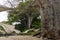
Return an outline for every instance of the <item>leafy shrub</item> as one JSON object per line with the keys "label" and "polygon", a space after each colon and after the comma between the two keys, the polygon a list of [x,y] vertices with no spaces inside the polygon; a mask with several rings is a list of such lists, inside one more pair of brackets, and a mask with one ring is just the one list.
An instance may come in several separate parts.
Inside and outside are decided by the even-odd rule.
{"label": "leafy shrub", "polygon": [[5,31],[4,29],[0,24],[0,30]]}

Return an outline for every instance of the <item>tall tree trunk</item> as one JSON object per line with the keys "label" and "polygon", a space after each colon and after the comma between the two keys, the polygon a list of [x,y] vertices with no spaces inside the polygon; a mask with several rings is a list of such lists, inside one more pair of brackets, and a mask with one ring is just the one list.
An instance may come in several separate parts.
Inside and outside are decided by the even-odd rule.
{"label": "tall tree trunk", "polygon": [[40,6],[40,11],[41,15],[42,19],[41,17],[42,27],[41,29],[43,40],[60,40],[60,0],[35,0],[39,2],[38,3]]}
{"label": "tall tree trunk", "polygon": [[31,28],[31,24],[33,19],[34,18],[28,15],[28,24],[27,25],[29,29]]}

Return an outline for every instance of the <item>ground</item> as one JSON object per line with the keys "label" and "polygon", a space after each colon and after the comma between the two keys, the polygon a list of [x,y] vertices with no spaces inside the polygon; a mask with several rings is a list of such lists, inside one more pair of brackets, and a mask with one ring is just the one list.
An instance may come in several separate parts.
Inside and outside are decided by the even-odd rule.
{"label": "ground", "polygon": [[38,38],[30,36],[7,36],[5,37],[0,37],[0,40],[43,40],[40,38]]}

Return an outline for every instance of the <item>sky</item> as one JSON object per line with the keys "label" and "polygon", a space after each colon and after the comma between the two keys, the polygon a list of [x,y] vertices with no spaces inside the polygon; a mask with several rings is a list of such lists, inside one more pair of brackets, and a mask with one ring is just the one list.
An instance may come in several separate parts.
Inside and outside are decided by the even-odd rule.
{"label": "sky", "polygon": [[[2,12],[0,12],[0,22],[5,21],[9,20],[8,19],[7,15],[8,17],[8,13],[5,11]],[[0,4],[3,5],[6,3],[3,1],[7,1],[5,0],[0,0]]]}
{"label": "sky", "polygon": [[[5,21],[9,20],[8,19],[8,13],[5,11],[1,12],[0,13],[0,22]],[[7,3],[7,0],[0,0],[0,4],[6,6],[11,7],[11,5]],[[18,5],[16,3],[15,1],[15,5]],[[24,1],[25,3],[25,0]]]}
{"label": "sky", "polygon": [[4,21],[8,21],[8,13],[5,11],[1,12],[0,13],[0,22]]}
{"label": "sky", "polygon": [[[6,11],[2,11],[4,12],[0,12],[0,22],[5,21],[9,20],[8,19],[8,12]],[[10,7],[12,6],[6,1],[8,0],[0,0],[0,5],[2,5]],[[15,2],[14,2],[15,6],[19,3]]]}

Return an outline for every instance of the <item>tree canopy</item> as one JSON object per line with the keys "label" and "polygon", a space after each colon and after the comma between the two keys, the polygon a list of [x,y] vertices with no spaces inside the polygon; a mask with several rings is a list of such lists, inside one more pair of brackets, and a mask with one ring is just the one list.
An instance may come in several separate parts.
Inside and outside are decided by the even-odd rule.
{"label": "tree canopy", "polygon": [[[12,22],[20,22],[22,23],[15,26],[18,26],[16,27],[18,30],[22,30],[24,27],[24,30],[32,28],[36,27],[34,28],[39,28],[40,26],[40,19],[38,19],[36,18],[40,16],[39,10],[38,12],[38,9],[31,5],[34,4],[34,1],[30,0],[25,2],[20,2],[19,5],[15,8],[16,9],[8,12],[10,13],[8,17],[9,17],[9,23],[12,24]],[[22,21],[20,21],[20,20],[21,20]],[[34,20],[35,20],[35,21],[34,22]],[[38,23],[38,24],[37,25],[37,23]],[[20,27],[20,28],[19,29],[19,27]]]}

